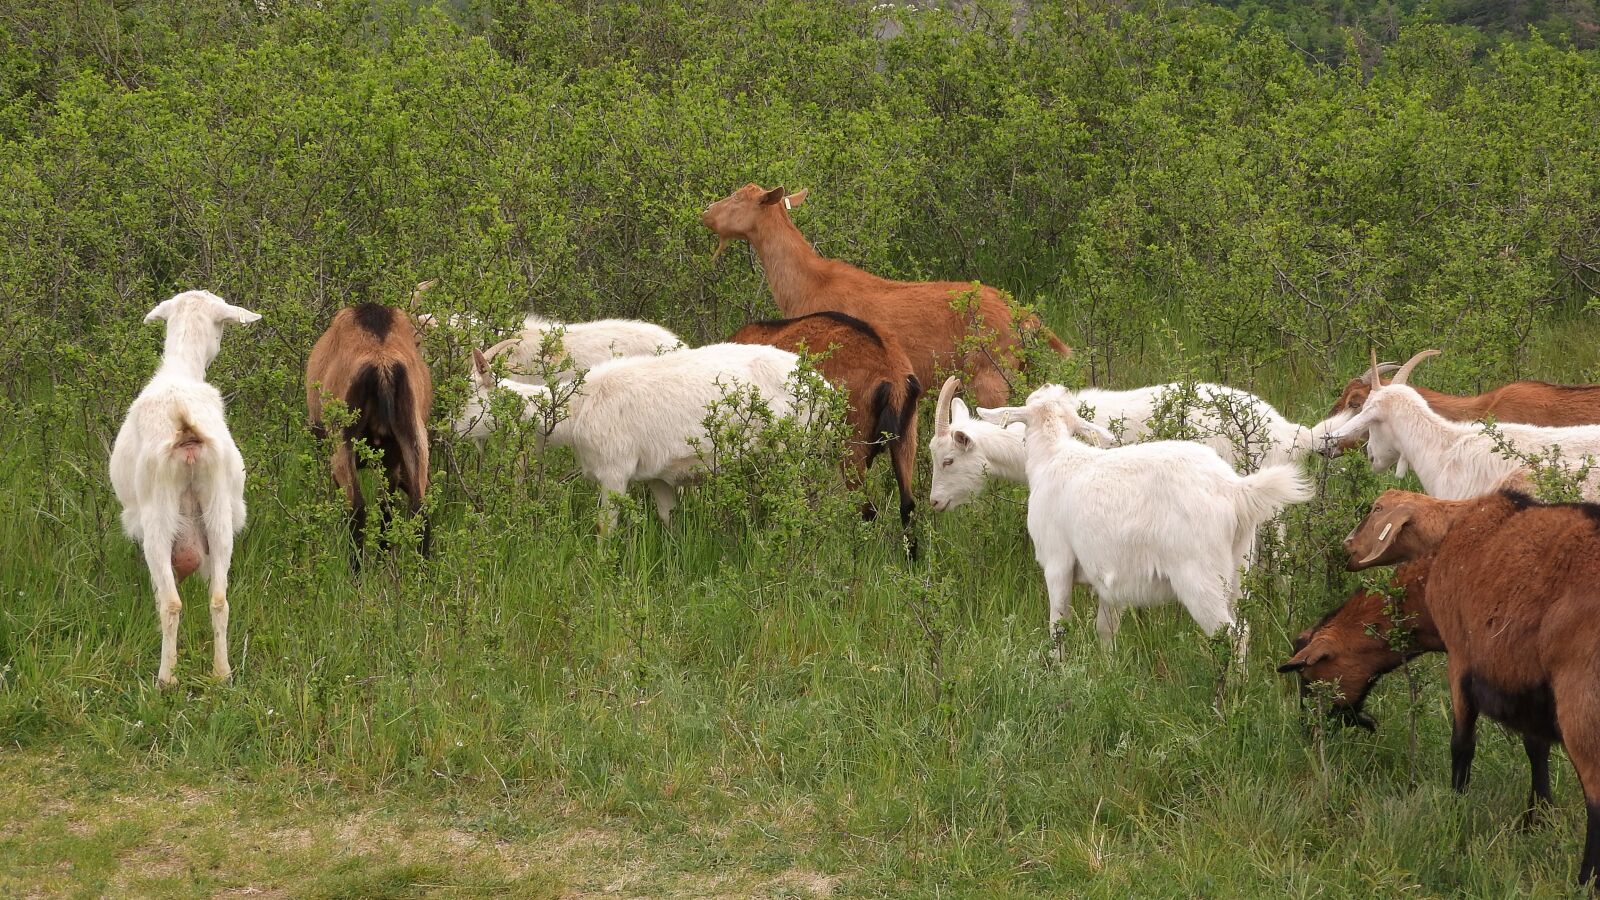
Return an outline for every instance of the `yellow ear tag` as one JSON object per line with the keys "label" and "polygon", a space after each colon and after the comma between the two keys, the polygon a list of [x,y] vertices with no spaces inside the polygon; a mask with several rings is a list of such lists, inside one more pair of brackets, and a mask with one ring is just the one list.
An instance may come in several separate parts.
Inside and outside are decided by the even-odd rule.
{"label": "yellow ear tag", "polygon": [[1392,527],[1392,523],[1387,523],[1380,534],[1379,539],[1380,542],[1387,538]]}
{"label": "yellow ear tag", "polygon": [[783,205],[786,210],[792,210],[791,202],[789,197],[785,196],[783,200]]}

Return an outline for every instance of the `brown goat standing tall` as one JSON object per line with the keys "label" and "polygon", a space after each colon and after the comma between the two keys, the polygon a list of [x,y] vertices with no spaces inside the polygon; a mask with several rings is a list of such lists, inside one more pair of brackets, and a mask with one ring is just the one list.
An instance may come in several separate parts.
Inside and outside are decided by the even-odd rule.
{"label": "brown goat standing tall", "polygon": [[[844,262],[820,256],[791,221],[787,212],[805,201],[805,189],[789,196],[782,187],[767,190],[751,183],[712,205],[702,215],[702,223],[719,236],[718,254],[731,240],[747,240],[758,255],[776,303],[785,316],[795,317],[826,310],[842,312],[871,324],[881,334],[891,335],[903,347],[921,384],[933,384],[938,370],[966,372],[980,406],[1000,406],[1009,400],[1009,386],[1002,366],[1016,370],[1018,340],[1008,305],[994,287],[979,287],[975,311],[959,311],[951,304],[974,287],[966,282],[902,282],[882,278]],[[1028,328],[1040,328],[1046,341],[1060,354],[1070,354],[1070,348],[1032,317],[1021,324]],[[967,342],[970,336],[978,338],[976,349]]]}
{"label": "brown goat standing tall", "polygon": [[[340,310],[311,351],[306,370],[307,405],[313,430],[320,438],[327,437],[322,413],[325,397],[342,399],[355,417],[332,452],[331,472],[351,505],[351,528],[355,546],[351,564],[358,569],[366,512],[356,470],[361,464],[350,443],[358,437],[380,453],[390,488],[405,491],[412,514],[420,514],[429,476],[429,446],[426,425],[433,398],[430,372],[421,355],[414,326],[406,313],[374,302]],[[431,530],[425,517],[421,552],[428,553]]]}
{"label": "brown goat standing tall", "polygon": [[1600,504],[1545,504],[1508,489],[1456,502],[1391,489],[1377,499],[1370,514],[1346,541],[1353,569],[1389,564],[1433,553],[1427,603],[1447,652],[1454,725],[1451,738],[1452,784],[1459,791],[1466,787],[1475,750],[1477,717],[1481,712],[1522,734],[1532,773],[1530,811],[1550,796],[1548,764],[1550,744],[1563,742],[1585,793],[1588,829],[1578,880],[1586,884],[1600,874],[1600,652]]}
{"label": "brown goat standing tall", "polygon": [[[923,390],[908,358],[893,337],[883,334],[864,321],[838,312],[822,312],[790,319],[759,321],[745,325],[728,338],[729,343],[764,344],[793,352],[805,351],[826,356],[817,362],[817,369],[830,383],[847,391],[849,399],[848,421],[854,434],[847,477],[852,488],[860,485],[867,468],[881,451],[888,450],[899,491],[901,524],[909,530],[914,509],[914,477],[917,440],[916,404]],[[862,508],[863,518],[875,518],[876,508],[869,499]],[[915,540],[911,537],[910,554],[916,556]]]}
{"label": "brown goat standing tall", "polygon": [[[1600,385],[1560,385],[1537,381],[1519,381],[1477,395],[1465,396],[1447,394],[1413,384],[1409,385],[1441,416],[1455,421],[1472,422],[1493,414],[1497,421],[1552,427],[1600,424]],[[1328,415],[1330,419],[1346,413],[1353,414],[1360,411],[1372,389],[1373,374],[1369,371],[1349,381]],[[1379,377],[1382,384],[1389,384],[1381,376],[1400,367],[1393,363],[1380,363]],[[1348,449],[1359,444],[1359,439],[1341,444],[1340,449]]]}
{"label": "brown goat standing tall", "polygon": [[1359,589],[1341,606],[1298,635],[1293,642],[1294,655],[1277,669],[1279,673],[1298,673],[1303,689],[1312,682],[1331,682],[1340,690],[1329,712],[1350,724],[1373,730],[1375,721],[1363,711],[1364,701],[1380,677],[1420,654],[1445,650],[1425,601],[1425,592],[1430,561],[1424,557],[1396,568],[1392,583],[1404,590],[1398,610],[1410,635],[1409,647],[1403,651],[1392,645],[1389,638],[1394,626],[1389,598],[1383,594]]}

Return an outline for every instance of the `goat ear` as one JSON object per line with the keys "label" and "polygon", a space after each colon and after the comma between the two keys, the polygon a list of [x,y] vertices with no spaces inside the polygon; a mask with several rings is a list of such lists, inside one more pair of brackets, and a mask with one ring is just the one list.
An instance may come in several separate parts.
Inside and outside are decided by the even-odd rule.
{"label": "goat ear", "polygon": [[972,415],[965,403],[958,397],[951,399],[951,405],[950,409],[952,422],[970,420]]}
{"label": "goat ear", "polygon": [[1364,566],[1370,565],[1392,547],[1411,518],[1411,511],[1402,505],[1386,512],[1382,518],[1370,523],[1368,527],[1375,527],[1379,529],[1372,552],[1356,564]]}
{"label": "goat ear", "polygon": [[177,298],[175,297],[161,302],[148,313],[144,316],[143,323],[148,324],[160,320],[167,320],[174,310],[174,302]]}
{"label": "goat ear", "polygon": [[784,204],[786,209],[792,209],[801,206],[804,202],[808,194],[809,189],[805,188],[798,191],[793,194],[787,195],[784,199]]}
{"label": "goat ear", "polygon": [[1303,648],[1288,661],[1276,669],[1281,674],[1287,674],[1293,672],[1298,672],[1309,666],[1323,662],[1330,656],[1330,652],[1324,647],[1313,648],[1308,646]]}
{"label": "goat ear", "polygon": [[472,352],[474,373],[479,384],[486,388],[493,389],[496,383],[492,370],[488,361],[481,350],[474,348]]}
{"label": "goat ear", "polygon": [[768,205],[776,203],[784,199],[786,195],[786,189],[780,186],[772,189],[763,194],[760,201],[761,205]]}
{"label": "goat ear", "polygon": [[1116,437],[1109,429],[1087,420],[1082,420],[1079,429],[1080,434],[1090,436],[1099,447],[1108,448],[1115,446],[1116,442]]}
{"label": "goat ear", "polygon": [[953,431],[952,436],[957,446],[964,450],[968,449],[971,445],[971,439],[969,435],[963,431]]}
{"label": "goat ear", "polygon": [[234,322],[238,324],[250,324],[263,318],[260,314],[242,307],[230,304],[225,304],[218,316],[219,320]]}

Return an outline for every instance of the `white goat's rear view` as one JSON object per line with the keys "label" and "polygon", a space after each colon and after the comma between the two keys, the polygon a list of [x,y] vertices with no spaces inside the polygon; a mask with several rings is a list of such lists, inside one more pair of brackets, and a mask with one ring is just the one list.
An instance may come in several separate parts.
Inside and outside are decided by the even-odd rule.
{"label": "white goat's rear view", "polygon": [[[571,398],[567,416],[557,421],[546,440],[558,446],[571,446],[584,473],[601,487],[601,532],[616,524],[611,496],[625,493],[630,482],[648,482],[660,519],[666,523],[677,503],[676,488],[695,479],[703,467],[699,444],[708,438],[704,422],[715,404],[740,387],[754,391],[767,403],[775,420],[792,416],[803,423],[810,420],[810,409],[798,408],[791,390],[799,368],[799,356],[777,348],[758,344],[716,344],[650,356],[632,356],[597,364]],[[484,353],[474,352],[476,389],[486,397],[495,389],[508,389],[523,397],[525,415],[532,415],[551,404],[551,389],[503,379],[496,382]]]}
{"label": "white goat's rear view", "polygon": [[231,676],[227,650],[228,603],[226,593],[234,536],[245,525],[244,463],[225,422],[222,395],[204,380],[207,368],[218,352],[225,323],[252,323],[261,317],[205,291],[188,291],[157,305],[143,320],[168,322],[163,360],[156,373],[134,401],[119,432],[110,459],[110,476],[122,510],[124,531],[142,546],[155,594],[162,637],[158,684],[173,686],[177,633],[181,605],[177,584],[199,569],[209,582],[211,617],[214,631],[213,672],[221,680]]}
{"label": "white goat's rear view", "polygon": [[1234,604],[1240,592],[1239,575],[1258,528],[1289,504],[1308,500],[1314,492],[1294,465],[1274,465],[1241,477],[1211,449],[1193,442],[1162,441],[1103,450],[1080,442],[1071,435],[1095,430],[1078,417],[1072,395],[1057,385],[1036,390],[1025,406],[979,411],[984,418],[1001,425],[1017,420],[1026,424],[1026,474],[1029,487],[1028,528],[1049,591],[1051,628],[1068,614],[1074,581],[1090,584],[1099,596],[1097,631],[1108,645],[1116,634],[1123,608],[1181,602],[1207,635],[1234,624]]}

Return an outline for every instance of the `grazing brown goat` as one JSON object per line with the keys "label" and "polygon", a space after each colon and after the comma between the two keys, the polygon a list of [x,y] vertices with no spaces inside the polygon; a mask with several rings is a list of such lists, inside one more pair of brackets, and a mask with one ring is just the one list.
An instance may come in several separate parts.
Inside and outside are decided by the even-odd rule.
{"label": "grazing brown goat", "polygon": [[1381,495],[1368,516],[1346,541],[1352,568],[1384,565],[1432,553],[1427,602],[1447,654],[1454,726],[1451,741],[1453,788],[1464,791],[1469,778],[1480,712],[1522,734],[1532,773],[1530,814],[1550,796],[1548,762],[1550,744],[1562,742],[1582,784],[1587,806],[1587,837],[1577,880],[1586,884],[1600,874],[1600,652],[1600,505],[1585,503],[1542,503],[1510,489],[1455,502],[1392,489]]}
{"label": "grazing brown goat", "polygon": [[[355,417],[332,452],[331,472],[351,505],[351,528],[355,546],[351,564],[358,568],[366,511],[357,475],[360,460],[350,443],[358,437],[381,454],[389,486],[406,492],[412,514],[419,514],[428,485],[429,447],[426,423],[433,401],[430,372],[421,355],[413,323],[407,313],[374,302],[340,310],[311,351],[306,370],[307,403],[313,431],[324,439],[323,406],[327,398],[342,399]],[[421,552],[429,552],[430,528],[425,518]],[[382,505],[387,518],[388,503]]]}
{"label": "grazing brown goat", "polygon": [[1277,669],[1281,673],[1298,673],[1303,691],[1312,682],[1332,682],[1340,692],[1329,711],[1346,723],[1374,731],[1375,721],[1362,710],[1369,692],[1381,676],[1423,653],[1445,650],[1424,599],[1429,561],[1425,557],[1396,568],[1392,582],[1404,591],[1398,608],[1405,626],[1410,632],[1408,649],[1402,651],[1391,646],[1389,635],[1394,626],[1389,598],[1383,594],[1360,589],[1343,604],[1296,637],[1293,643],[1294,655]]}
{"label": "grazing brown goat", "polygon": [[[751,183],[711,205],[702,216],[702,223],[720,237],[717,254],[732,240],[747,240],[759,257],[776,304],[785,316],[796,317],[827,310],[842,312],[871,324],[879,333],[892,336],[903,347],[921,384],[933,384],[938,370],[966,372],[980,406],[1001,406],[1009,400],[1009,386],[1002,366],[1016,370],[1018,341],[1010,309],[999,291],[991,287],[978,287],[975,309],[959,311],[952,302],[974,290],[970,282],[902,282],[882,278],[844,262],[820,256],[791,221],[788,211],[804,202],[806,190],[790,195],[781,187],[768,190]],[[1031,316],[1021,325],[1039,329],[1051,348],[1066,356],[1071,349]],[[969,336],[977,338],[976,347],[968,341]]]}
{"label": "grazing brown goat", "polygon": [[[1410,385],[1428,404],[1431,409],[1448,419],[1464,422],[1477,421],[1492,414],[1497,421],[1552,427],[1600,424],[1600,385],[1560,385],[1537,381],[1522,381],[1508,384],[1482,394],[1467,396],[1446,394],[1416,385]],[[1348,382],[1329,414],[1329,421],[1352,416],[1360,411],[1372,389],[1373,372],[1369,371]],[[1400,367],[1393,363],[1381,363],[1378,368],[1380,381],[1389,384],[1380,377]],[[1340,443],[1338,450],[1350,449],[1362,443],[1358,437]]]}
{"label": "grazing brown goat", "polygon": [[[832,384],[847,391],[850,409],[847,420],[853,430],[849,480],[852,488],[859,485],[867,468],[881,451],[888,450],[899,491],[901,524],[909,529],[915,504],[913,486],[917,440],[916,406],[922,387],[899,343],[858,318],[830,311],[788,319],[751,322],[737,330],[727,342],[746,344],[765,344],[789,351],[828,354],[817,362],[818,371]],[[861,509],[864,519],[875,518],[876,508],[869,499]],[[914,540],[909,551],[915,556]]]}

